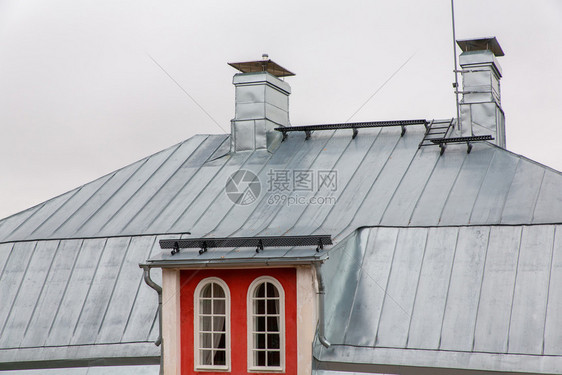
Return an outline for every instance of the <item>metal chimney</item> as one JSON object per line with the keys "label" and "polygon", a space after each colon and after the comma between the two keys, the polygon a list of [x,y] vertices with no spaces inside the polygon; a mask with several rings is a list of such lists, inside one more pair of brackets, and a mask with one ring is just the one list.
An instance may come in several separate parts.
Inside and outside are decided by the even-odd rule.
{"label": "metal chimney", "polygon": [[289,97],[291,90],[290,85],[279,78],[295,75],[269,59],[268,55],[264,54],[262,60],[228,64],[241,72],[234,76],[233,81],[235,88],[235,116],[231,123],[231,152],[246,151],[261,149],[270,150],[276,146],[282,139],[282,134],[273,128],[279,127],[290,126],[289,119]]}
{"label": "metal chimney", "polygon": [[496,144],[502,148],[506,147],[505,126],[505,117],[501,105],[500,80],[502,76],[501,67],[496,58],[505,55],[495,37],[475,39],[460,40],[456,42],[462,50],[459,59],[463,84],[463,88],[461,92],[463,96],[460,102],[460,120],[462,136],[483,135],[492,135]]}

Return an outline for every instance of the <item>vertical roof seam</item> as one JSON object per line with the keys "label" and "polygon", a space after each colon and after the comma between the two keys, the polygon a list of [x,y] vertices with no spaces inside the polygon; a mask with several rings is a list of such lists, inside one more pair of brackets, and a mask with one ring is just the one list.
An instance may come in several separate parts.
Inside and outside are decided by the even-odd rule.
{"label": "vertical roof seam", "polygon": [[486,244],[484,263],[482,269],[482,276],[481,276],[478,300],[475,312],[476,315],[474,321],[473,335],[472,340],[471,351],[474,351],[475,345],[476,334],[476,330],[478,322],[479,311],[484,281],[487,261],[488,261],[488,254],[490,242],[491,234],[493,228],[488,228],[488,238]]}
{"label": "vertical roof seam", "polygon": [[75,271],[76,264],[82,251],[84,243],[83,239],[80,240],[80,245],[76,253],[71,272],[70,272],[64,289],[61,295],[61,298],[54,315],[52,320],[48,331],[44,341],[42,345],[45,345],[51,333],[60,310],[67,292],[69,286]]}
{"label": "vertical roof seam", "polygon": [[91,219],[95,217],[97,213],[101,211],[128,183],[149,160],[149,158],[146,158],[140,162],[138,166],[134,172],[111,194],[111,196],[107,197],[99,207],[87,218],[83,222],[76,230],[77,232],[81,230],[89,223]]}
{"label": "vertical roof seam", "polygon": [[62,241],[58,241],[55,251],[52,257],[46,273],[45,278],[41,284],[41,287],[34,305],[33,310],[27,322],[20,344],[20,346],[23,342],[30,326],[34,316],[37,310],[37,306],[40,300],[49,276],[52,271],[52,267],[61,246]]}
{"label": "vertical roof seam", "polygon": [[473,212],[474,214],[474,208],[482,190],[484,183],[490,172],[491,166],[499,152],[500,151],[496,150],[495,151],[492,157],[491,157],[485,172],[484,176],[481,181],[475,198],[473,202],[472,201],[472,205],[468,221],[469,225],[471,223]]}
{"label": "vertical roof seam", "polygon": [[29,234],[30,238],[35,233],[42,227],[47,223],[62,209],[66,206],[68,202],[78,194],[86,185],[83,185],[73,190],[75,191],[61,204],[44,220]]}
{"label": "vertical roof seam", "polygon": [[[176,218],[171,225],[167,226],[172,229],[184,215],[189,208],[193,205],[193,203],[197,201],[203,191],[209,186],[216,176],[220,174],[223,169],[228,163],[230,159],[223,162],[215,173],[205,184],[199,191],[199,193],[191,200],[180,214]],[[197,175],[202,169],[200,168],[194,174],[190,180],[186,182],[183,186],[174,196],[172,200],[170,200],[170,204],[172,203]],[[150,224],[151,227],[166,209],[166,206],[159,214]],[[222,145],[224,142],[220,144]]]}
{"label": "vertical roof seam", "polygon": [[404,348],[408,348],[410,333],[414,310],[415,309],[418,291],[425,258],[429,236],[430,228],[426,228],[426,236],[424,244],[424,248],[421,262],[416,284],[416,288],[414,294],[414,298],[412,303],[412,307],[410,312],[408,328],[406,338],[406,342]]}
{"label": "vertical roof seam", "polygon": [[542,176],[540,185],[536,195],[534,201],[533,211],[531,217],[531,223],[534,223],[535,221],[535,213],[539,198],[541,194],[541,190],[542,190],[546,174],[546,170],[544,168],[543,170],[543,174]]}
{"label": "vertical roof seam", "polygon": [[[395,151],[397,146],[402,138],[403,137],[398,137],[392,149],[386,158],[377,175],[371,184],[371,185],[364,197],[370,196],[373,189],[386,167],[388,163],[391,158],[391,156]],[[365,203],[365,199],[363,199],[355,211],[349,222],[346,227],[346,229],[354,223],[358,213],[361,209]],[[338,236],[345,231],[345,229],[338,233],[334,238]]]}
{"label": "vertical roof seam", "polygon": [[[126,249],[123,253],[118,272],[117,272],[115,280],[112,284],[112,289],[106,304],[104,313],[98,327],[96,341],[99,336],[109,309],[110,308],[113,296],[118,283],[122,276],[123,276],[122,271],[125,260],[130,250],[131,238],[128,238],[127,242]],[[140,270],[139,273],[140,275]]]}
{"label": "vertical roof seam", "polygon": [[[120,205],[106,222],[98,229],[96,233],[100,233],[109,223],[113,221],[113,220],[122,210],[148,183],[154,176],[170,159],[179,149],[183,143],[179,143],[181,144],[176,145],[174,149],[170,153],[162,162],[152,173],[149,177],[145,179],[143,183]],[[156,155],[152,155],[146,160],[152,159]]]}
{"label": "vertical roof seam", "polygon": [[[48,201],[44,202],[38,206],[37,207],[28,217],[7,234],[6,233],[5,238],[9,238],[11,236],[18,230],[23,226],[36,214],[45,206]],[[49,219],[50,217],[52,215],[49,215]]]}
{"label": "vertical roof seam", "polygon": [[402,174],[398,183],[395,187],[392,194],[389,199],[388,199],[385,207],[381,215],[380,216],[378,224],[379,224],[384,221],[383,220],[389,207],[401,185],[405,178],[405,177],[410,169],[416,157],[420,152],[420,149],[418,148],[410,159],[408,163],[408,165]]}
{"label": "vertical roof seam", "polygon": [[520,229],[520,233],[519,246],[517,254],[517,260],[515,269],[515,273],[513,287],[511,302],[510,313],[507,332],[506,345],[505,347],[506,353],[509,353],[509,349],[511,326],[512,319],[513,313],[513,306],[514,302],[519,270],[519,263],[521,251],[523,237],[523,233],[525,228],[524,227]]}
{"label": "vertical roof seam", "polygon": [[[123,227],[121,231],[124,231],[154,198],[166,185],[170,180],[176,176],[179,171],[193,156],[202,145],[206,142],[210,135],[206,135],[204,139],[200,142],[184,161],[164,180],[162,184],[159,185],[158,189],[146,200],[141,208],[137,209],[137,211],[133,216],[132,214],[130,218],[127,222]],[[185,142],[181,144],[182,146]]]}
{"label": "vertical roof seam", "polygon": [[519,168],[520,167],[522,158],[520,156],[517,161],[517,164],[512,176],[510,184],[506,194],[505,197],[501,210],[500,215],[500,219],[499,223],[503,223],[503,215],[512,187],[515,180],[515,177]]}
{"label": "vertical roof seam", "polygon": [[554,230],[552,243],[551,254],[550,264],[549,271],[549,277],[547,291],[545,310],[545,314],[543,328],[541,356],[545,354],[545,349],[546,339],[545,335],[546,333],[546,325],[548,313],[548,305],[550,297],[550,288],[552,280],[551,275],[552,277],[552,271],[554,256],[554,250],[556,242],[557,226],[555,225],[553,230]]}
{"label": "vertical roof seam", "polygon": [[[134,308],[136,305],[137,299],[144,280],[140,276],[138,285],[133,302],[125,323],[123,331],[120,338],[120,342],[123,342],[124,335],[127,330]],[[152,241],[148,248],[147,255],[146,253],[145,258],[150,257],[151,251],[154,247],[156,240],[157,236],[154,236]]]}
{"label": "vertical roof seam", "polygon": [[449,297],[451,282],[455,263],[457,248],[458,248],[460,233],[460,228],[457,228],[456,235],[455,245],[450,269],[446,295],[445,300],[443,307],[443,314],[441,320],[441,324],[439,336],[439,340],[437,350],[441,350],[441,346],[443,334],[443,328],[447,309],[447,305]]}
{"label": "vertical roof seam", "polygon": [[92,287],[93,281],[94,280],[99,268],[100,263],[106,250],[108,239],[106,238],[103,245],[100,255],[96,264],[96,267],[93,274],[90,282],[88,286],[88,290],[84,298],[80,312],[76,320],[75,326],[71,336],[70,339],[71,342],[73,338],[79,325],[82,315]]}
{"label": "vertical roof seam", "polygon": [[[345,324],[343,341],[345,344],[350,321],[353,314],[357,292],[358,291],[362,273],[366,271],[363,268],[364,261],[367,250],[364,250],[359,267],[359,270],[356,284],[355,285],[353,296],[351,304],[350,312]],[[372,233],[372,229],[368,228],[364,228],[368,231],[367,238],[365,244],[365,249],[367,249],[369,244]],[[360,231],[356,236],[356,238],[360,238]],[[376,237],[376,234],[373,236]]]}
{"label": "vertical roof seam", "polygon": [[[213,232],[225,221],[228,215],[234,207],[234,206],[229,210],[208,233],[212,233]],[[247,218],[251,217],[258,208],[260,203],[265,199],[265,193],[263,197],[259,202],[256,202],[255,206],[254,204],[254,208],[252,211]],[[292,160],[296,157],[296,153],[293,153],[287,160],[285,164],[284,165],[286,170],[287,165],[289,165]],[[267,166],[265,163],[263,167],[260,171],[261,174],[261,171]]]}
{"label": "vertical roof seam", "polygon": [[[169,199],[168,204],[174,201],[176,198],[186,187],[195,177],[202,168],[198,168],[187,180]],[[154,215],[152,219],[143,229],[143,231],[151,227],[154,223],[162,214],[166,210],[167,205],[161,208],[158,213]],[[227,137],[209,154],[211,154],[210,158],[229,138]],[[207,161],[202,164],[204,165]]]}
{"label": "vertical roof seam", "polygon": [[[355,177],[367,157],[372,150],[378,138],[381,133],[381,128],[377,128],[378,131],[367,151],[364,155],[360,162],[358,163],[357,168],[355,168],[347,183],[344,187],[340,196],[341,197],[349,187],[351,182]],[[320,230],[331,215],[336,205],[332,205],[327,214],[324,218],[322,222],[317,227],[317,228],[313,230],[313,234]]]}
{"label": "vertical roof seam", "polygon": [[[325,141],[324,146],[321,147],[319,151],[314,158],[310,163],[308,169],[312,169],[314,165],[317,161],[322,153],[323,150],[334,137],[335,133],[336,135],[336,130],[333,130],[329,138]],[[275,219],[284,206],[285,205],[277,205],[280,207],[277,207],[275,211],[275,215],[271,215],[271,219],[269,221],[266,226],[262,227],[262,229],[255,235],[259,235],[261,234],[268,229],[269,226]],[[240,228],[235,232],[236,234],[240,229]],[[292,195],[294,195],[294,191],[290,193],[292,193]]]}
{"label": "vertical roof seam", "polygon": [[[352,139],[350,139],[344,148],[344,149],[337,158],[335,162],[332,165],[331,170],[333,170],[338,163],[346,152],[352,143]],[[287,232],[295,228],[296,225],[305,214],[311,205],[306,205],[304,210],[303,210],[299,216],[293,223],[290,228],[287,229]],[[320,191],[319,187],[315,193],[314,191],[314,197],[318,196],[320,192]],[[318,225],[320,225],[315,221],[313,222]],[[357,168],[354,169],[357,170]]]}
{"label": "vertical roof seam", "polygon": [[[309,169],[312,168],[312,167],[321,154],[326,145],[331,141],[334,136],[337,130],[333,130],[329,137],[327,138],[318,152],[314,158],[310,163],[309,165]],[[271,215],[271,219],[269,221],[266,226],[265,226],[258,232],[254,235],[259,235],[264,232],[263,231],[267,230],[269,225],[277,216],[279,212],[283,207],[283,205],[277,205],[280,206],[275,209],[275,214]],[[244,223],[242,224],[241,224],[239,228],[234,231],[230,236],[232,236],[239,232],[243,227]],[[293,161],[296,156],[296,153],[289,163],[286,164],[287,166]]]}
{"label": "vertical roof seam", "polygon": [[9,253],[1,267],[0,272],[0,280],[2,280],[3,275],[10,258],[13,252],[14,247],[15,245],[15,241],[13,244],[12,242],[9,251]]}
{"label": "vertical roof seam", "polygon": [[101,191],[101,189],[113,179],[117,173],[118,172],[113,172],[93,193],[81,204],[69,215],[66,218],[57,228],[53,230],[53,233],[56,233],[58,231],[68,222],[92,199],[97,195],[97,193]]}
{"label": "vertical roof seam", "polygon": [[[207,182],[204,187],[201,188],[197,194],[192,200],[185,208],[183,211],[174,221],[169,227],[174,228],[184,216],[188,211],[194,203],[198,202],[198,198],[202,195],[209,185],[211,185],[213,181],[215,181],[221,173],[221,172],[227,165],[231,159],[224,162],[211,178]],[[255,151],[246,155],[241,164],[241,168],[243,166]],[[207,204],[207,209],[209,206]]]}
{"label": "vertical roof seam", "polygon": [[377,347],[377,342],[380,325],[381,320],[384,309],[384,307],[386,300],[387,295],[392,299],[392,298],[388,293],[388,288],[394,262],[397,247],[400,235],[401,229],[398,229],[395,239],[392,257],[390,261],[390,266],[388,272],[387,279],[385,284],[385,288],[383,290],[384,293],[378,318],[376,331],[375,331],[373,347]]}
{"label": "vertical roof seam", "polygon": [[[10,305],[10,309],[8,313],[0,331],[0,338],[3,334],[10,317],[12,314],[16,299],[20,292],[21,287],[23,284],[28,271],[32,259],[35,253],[37,246],[37,242],[33,245],[33,249],[26,263],[25,271],[24,271],[19,283],[15,296]],[[7,264],[11,255],[15,253],[13,247],[10,255],[6,262]]]}
{"label": "vertical roof seam", "polygon": [[[208,203],[204,212],[207,212],[210,207],[212,207],[215,202],[224,194],[225,194],[225,191],[221,189],[217,193]],[[256,153],[256,151],[253,151],[250,156],[244,160],[244,161],[241,165],[239,170],[243,170],[246,166],[248,162]],[[202,218],[206,216],[205,215],[204,213],[199,215],[195,221],[193,222],[192,227],[195,228]],[[267,160],[271,160],[272,154],[268,152],[268,156]],[[217,173],[213,178],[213,180],[218,177]],[[230,210],[228,210],[226,214],[222,216],[225,217]],[[267,162],[263,165],[266,166]],[[232,208],[234,206],[231,206],[231,210]]]}
{"label": "vertical roof seam", "polygon": [[418,206],[420,201],[424,195],[424,194],[429,183],[437,167],[437,166],[442,159],[438,157],[434,164],[432,169],[428,176],[422,189],[419,195],[416,200],[416,201],[410,213],[407,224],[410,225],[410,224]]}
{"label": "vertical roof seam", "polygon": [[438,225],[440,224],[443,217],[443,213],[448,203],[451,196],[451,194],[454,189],[462,170],[465,163],[468,158],[469,157],[465,155],[463,161],[460,166],[453,182],[448,190],[447,195],[440,212],[437,224]]}

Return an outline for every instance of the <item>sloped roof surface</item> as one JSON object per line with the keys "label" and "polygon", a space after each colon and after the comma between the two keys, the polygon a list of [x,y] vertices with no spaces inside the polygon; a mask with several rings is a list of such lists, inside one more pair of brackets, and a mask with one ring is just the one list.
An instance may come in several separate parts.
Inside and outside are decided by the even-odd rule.
{"label": "sloped roof surface", "polygon": [[[433,373],[454,374],[453,369],[496,371],[544,374],[559,373],[562,366],[562,232],[562,225],[535,225],[531,226],[475,226],[416,228],[365,228],[330,252],[330,258],[323,267],[326,283],[326,335],[332,346],[328,349],[316,344],[315,355],[325,369],[341,370],[343,363],[363,363],[354,371],[390,372],[409,373],[400,368],[433,368]],[[436,372],[441,367],[445,372]]]}
{"label": "sloped roof surface", "polygon": [[[452,145],[441,157],[437,147],[417,148],[424,130],[411,127],[403,138],[397,129],[364,129],[353,141],[348,130],[317,132],[306,142],[302,134],[291,134],[273,154],[265,151],[244,152],[228,155],[228,137],[223,135],[197,136],[21,213],[0,221],[0,242],[36,239],[78,238],[191,232],[194,237],[215,236],[219,237],[294,234],[329,233],[341,239],[360,226],[431,226],[466,225],[562,223],[562,174],[488,143],[475,144],[472,153],[466,154],[465,147]],[[282,191],[270,189],[271,175],[275,170],[335,171],[337,175],[337,189],[322,188],[318,191]],[[262,192],[257,201],[250,205],[236,205],[225,195],[225,184],[230,175],[241,169],[252,171],[261,179]],[[334,197],[335,204],[279,204],[270,199],[279,192],[294,197]]]}
{"label": "sloped roof surface", "polygon": [[[138,264],[148,258],[220,261],[224,259],[265,260],[275,258],[318,258],[313,249],[268,249],[259,253],[237,249],[213,250],[201,255],[183,250],[172,258],[167,251],[159,256],[158,239],[183,236],[206,237],[331,234],[336,245],[358,228],[367,226],[418,227],[444,227],[474,225],[562,224],[562,177],[560,173],[487,143],[476,144],[469,155],[464,146],[451,145],[441,157],[437,147],[417,148],[424,130],[410,127],[403,138],[400,129],[363,129],[355,139],[345,130],[317,132],[306,142],[303,134],[290,134],[275,152],[260,151],[229,154],[229,140],[227,135],[199,135],[30,209],[0,221],[0,337],[0,363],[13,364],[86,358],[119,362],[131,358],[144,358],[156,363],[160,350],[150,342],[156,338],[156,293],[143,283]],[[247,205],[235,205],[225,193],[225,183],[232,174],[242,169],[252,171],[261,179],[261,193],[255,203]],[[288,171],[291,179],[294,171],[311,172],[316,182],[312,190],[279,189],[272,177],[276,171]],[[318,186],[318,172],[336,172],[336,185]]]}
{"label": "sloped roof surface", "polygon": [[[138,264],[157,251],[159,247],[154,236],[74,240],[56,240],[9,243],[0,244],[0,301],[0,370],[29,367],[25,363],[44,363],[68,360],[75,366],[88,366],[92,364],[127,364],[127,358],[136,358],[141,363],[159,363],[160,349],[153,344],[158,335],[157,308],[157,294],[144,283]],[[154,271],[154,279],[160,282],[158,273]]]}

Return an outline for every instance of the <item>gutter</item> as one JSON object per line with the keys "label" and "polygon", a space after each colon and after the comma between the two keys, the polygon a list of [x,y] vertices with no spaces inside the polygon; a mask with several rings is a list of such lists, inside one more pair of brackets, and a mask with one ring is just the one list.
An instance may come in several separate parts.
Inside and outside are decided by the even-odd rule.
{"label": "gutter", "polygon": [[153,343],[157,346],[160,346],[161,350],[160,361],[160,375],[164,375],[163,368],[163,359],[164,349],[162,337],[162,287],[157,284],[151,279],[150,272],[151,266],[143,264],[138,264],[143,270],[143,275],[145,283],[157,292],[158,296],[158,310],[159,330],[159,334],[157,340]]}
{"label": "gutter", "polygon": [[320,342],[324,347],[328,348],[332,345],[325,336],[325,318],[324,314],[325,306],[325,293],[324,284],[321,272],[321,263],[314,263],[315,270],[318,283],[318,338]]}

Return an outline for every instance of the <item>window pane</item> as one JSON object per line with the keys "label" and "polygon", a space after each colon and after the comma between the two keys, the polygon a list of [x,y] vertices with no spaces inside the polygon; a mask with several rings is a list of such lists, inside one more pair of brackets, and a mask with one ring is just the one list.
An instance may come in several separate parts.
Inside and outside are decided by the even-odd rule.
{"label": "window pane", "polygon": [[225,298],[225,294],[223,289],[219,284],[215,283],[213,283],[213,297],[216,298]]}
{"label": "window pane", "polygon": [[267,354],[267,365],[270,366],[280,366],[280,352],[278,351],[269,351]]}
{"label": "window pane", "polygon": [[279,300],[277,299],[270,299],[268,300],[267,301],[267,314],[278,314],[279,312]]}
{"label": "window pane", "polygon": [[255,293],[255,297],[265,297],[265,283],[261,283],[256,289]]}
{"label": "window pane", "polygon": [[213,348],[212,341],[212,334],[210,333],[201,333],[200,336],[200,348],[205,349],[209,349]]}
{"label": "window pane", "polygon": [[270,298],[275,298],[279,297],[279,294],[276,287],[271,283],[266,283],[267,285],[267,297]]}
{"label": "window pane", "polygon": [[279,317],[267,317],[267,331],[270,332],[279,332],[279,326],[278,321]]}
{"label": "window pane", "polygon": [[211,323],[212,319],[212,317],[208,316],[204,316],[200,317],[200,330],[203,331],[211,331],[212,329]]}
{"label": "window pane", "polygon": [[254,318],[254,331],[257,332],[265,332],[265,317],[258,317]]}
{"label": "window pane", "polygon": [[216,314],[225,314],[225,309],[226,301],[223,299],[213,300],[213,313]]}
{"label": "window pane", "polygon": [[221,366],[227,365],[226,364],[226,351],[224,350],[218,350],[214,352],[214,365]]}
{"label": "window pane", "polygon": [[256,366],[266,366],[266,352],[264,351],[255,351],[254,354],[254,361]]}
{"label": "window pane", "polygon": [[224,349],[226,348],[225,335],[224,333],[214,333],[213,336],[213,348],[218,349]]}
{"label": "window pane", "polygon": [[212,300],[208,299],[201,299],[200,302],[200,313],[203,314],[211,314],[212,312],[211,308],[212,304]]}
{"label": "window pane", "polygon": [[280,338],[279,334],[268,334],[267,337],[267,348],[270,349],[279,349],[280,347]]}
{"label": "window pane", "polygon": [[255,344],[255,348],[260,349],[264,349],[266,348],[265,344],[266,340],[266,335],[264,334],[255,334],[254,336]]}
{"label": "window pane", "polygon": [[265,307],[266,301],[262,299],[256,299],[258,300],[254,300],[254,313],[257,314],[265,314]]}
{"label": "window pane", "polygon": [[212,297],[211,292],[211,284],[208,284],[202,288],[200,297],[205,298],[210,298]]}
{"label": "window pane", "polygon": [[225,324],[226,322],[224,317],[220,316],[221,317],[213,317],[213,331],[216,332],[225,332],[226,330]]}
{"label": "window pane", "polygon": [[212,350],[201,350],[200,353],[200,361],[201,365],[212,365]]}

